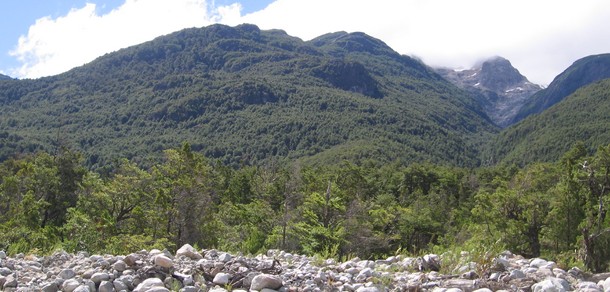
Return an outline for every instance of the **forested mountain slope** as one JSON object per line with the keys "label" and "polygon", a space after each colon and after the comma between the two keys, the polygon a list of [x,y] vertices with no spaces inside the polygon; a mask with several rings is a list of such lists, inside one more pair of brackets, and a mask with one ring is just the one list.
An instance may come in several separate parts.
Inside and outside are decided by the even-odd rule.
{"label": "forested mountain slope", "polygon": [[554,79],[548,87],[540,91],[531,97],[523,106],[513,120],[514,124],[530,115],[540,113],[560,101],[580,88],[596,81],[601,80],[606,78],[610,78],[610,54],[602,54],[596,55],[588,56],[578,60]]}
{"label": "forested mountain slope", "polygon": [[479,144],[497,131],[475,100],[467,93],[450,84],[421,62],[398,54],[381,41],[361,33],[331,33],[306,42],[278,30],[261,31],[254,25],[227,26],[213,25],[208,27],[183,30],[143,44],[105,55],[88,64],[60,75],[33,80],[0,80],[0,160],[18,153],[45,150],[54,153],[60,146],[83,152],[90,167],[104,166],[116,158],[125,157],[144,165],[164,149],[175,147],[188,140],[193,149],[231,165],[259,162],[274,157],[293,159],[306,157],[312,163],[323,163],[345,159],[360,160],[370,158],[380,161],[428,161],[462,165],[477,165]]}
{"label": "forested mountain slope", "polygon": [[536,161],[555,162],[578,141],[583,141],[588,148],[590,152],[594,152],[599,146],[604,146],[610,143],[610,96],[610,79],[605,79],[584,87],[578,90],[547,110],[538,115],[532,115],[519,123],[501,132],[490,144],[487,156],[491,162],[499,161],[524,165]]}

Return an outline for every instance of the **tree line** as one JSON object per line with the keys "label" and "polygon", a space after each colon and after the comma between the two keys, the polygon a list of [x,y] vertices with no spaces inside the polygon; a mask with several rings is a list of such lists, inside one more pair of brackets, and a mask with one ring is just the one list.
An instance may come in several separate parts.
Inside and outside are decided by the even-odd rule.
{"label": "tree line", "polygon": [[49,253],[58,249],[74,252],[84,250],[94,253],[124,254],[145,248],[166,248],[174,250],[187,242],[198,247],[254,254],[272,248],[324,257],[346,258],[350,257],[377,258],[400,253],[417,254],[455,250],[472,250],[491,247],[508,250],[528,257],[543,256],[566,266],[579,265],[593,271],[607,270],[610,259],[610,223],[606,217],[610,188],[610,145],[598,149],[594,154],[588,153],[583,143],[577,143],[557,163],[534,163],[522,168],[514,166],[498,166],[472,169],[425,163],[412,164],[363,162],[359,164],[344,162],[329,166],[313,167],[294,162],[269,161],[263,165],[232,168],[205,157],[185,143],[181,148],[164,151],[164,159],[151,167],[143,168],[124,158],[100,172],[85,169],[81,154],[65,150],[52,154],[43,152],[11,158],[0,164],[0,248],[10,253]]}

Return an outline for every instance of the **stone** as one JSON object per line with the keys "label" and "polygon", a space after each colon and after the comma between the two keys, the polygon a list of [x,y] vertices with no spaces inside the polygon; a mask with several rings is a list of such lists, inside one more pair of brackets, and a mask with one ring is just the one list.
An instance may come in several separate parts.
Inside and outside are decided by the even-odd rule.
{"label": "stone", "polygon": [[493,292],[493,291],[487,288],[483,288],[475,290],[472,292]]}
{"label": "stone", "polygon": [[67,292],[71,292],[75,290],[76,288],[80,286],[80,282],[75,279],[69,279],[65,281],[64,281],[62,285],[62,291]]}
{"label": "stone", "polygon": [[219,285],[224,285],[228,284],[230,279],[230,275],[226,273],[219,273],[214,276],[213,283]]}
{"label": "stone", "polygon": [[187,257],[194,260],[198,260],[203,258],[203,257],[200,253],[196,251],[196,249],[189,244],[185,244],[180,248],[176,251],[176,257],[183,256]]}
{"label": "stone", "polygon": [[103,281],[99,284],[98,291],[99,292],[113,292],[114,290],[114,286],[112,282],[108,281]]}
{"label": "stone", "polygon": [[92,281],[96,284],[94,285],[98,285],[103,281],[108,281],[110,278],[109,274],[104,272],[97,272],[92,275],[90,279]]}
{"label": "stone", "polygon": [[[194,286],[187,286],[183,287],[183,288],[178,291],[180,292],[201,292],[201,289]],[[232,290],[235,291],[237,290]]]}
{"label": "stone", "polygon": [[117,279],[112,282],[113,286],[116,291],[120,291],[124,290],[127,291],[129,289],[127,285],[127,284],[122,281]]}
{"label": "stone", "polygon": [[357,289],[356,288],[356,292],[379,292],[379,289],[376,287],[363,287],[365,286],[361,287]]}
{"label": "stone", "polygon": [[15,274],[11,274],[7,276],[6,277],[5,282],[3,286],[4,289],[9,288],[15,288],[18,286],[18,282],[17,278]]}
{"label": "stone", "polygon": [[514,270],[510,272],[510,278],[513,279],[521,279],[526,277],[526,275],[523,271],[519,270]]}
{"label": "stone", "polygon": [[6,258],[6,254],[5,251],[0,251],[0,259],[5,259]]}
{"label": "stone", "polygon": [[66,280],[69,279],[73,278],[76,276],[76,272],[72,269],[64,269],[57,275],[61,278]]}
{"label": "stone", "polygon": [[126,270],[127,268],[127,264],[122,260],[117,260],[112,266],[113,269],[119,272],[122,272]]}
{"label": "stone", "polygon": [[208,291],[210,292],[229,292],[225,289],[220,287],[214,287],[210,290]]}
{"label": "stone", "polygon": [[13,273],[13,271],[7,267],[0,267],[0,276],[7,276]]}
{"label": "stone", "polygon": [[161,267],[166,268],[171,268],[173,265],[173,261],[169,258],[163,255],[156,255],[154,258],[154,264]]}
{"label": "stone", "polygon": [[569,284],[566,280],[557,278],[549,278],[545,280],[537,283],[533,285],[532,286],[531,288],[533,292],[559,292],[570,291],[571,289]]}
{"label": "stone", "polygon": [[221,253],[218,258],[218,260],[225,263],[230,261],[232,258],[232,256],[230,254],[226,253]]}
{"label": "stone", "polygon": [[148,278],[138,285],[133,291],[136,292],[141,292],[148,291],[154,287],[161,287],[165,288],[163,283],[160,279],[156,278]]}
{"label": "stone", "polygon": [[154,287],[148,290],[145,291],[147,292],[169,292],[170,290],[164,287]]}
{"label": "stone", "polygon": [[549,263],[546,260],[538,258],[535,258],[530,261],[530,266],[532,267],[539,268],[547,265]]}
{"label": "stone", "polygon": [[259,290],[259,291],[265,288],[274,289],[276,290],[280,288],[283,284],[282,285],[282,280],[279,276],[267,274],[262,274],[255,276],[252,280],[250,287],[251,290]]}
{"label": "stone", "polygon": [[125,256],[126,257],[122,260],[129,266],[133,266],[135,265],[138,258],[137,255],[133,254],[132,254]]}
{"label": "stone", "polygon": [[92,291],[88,285],[82,285],[78,286],[75,290],[74,288],[73,292],[92,292]]}
{"label": "stone", "polygon": [[41,288],[42,292],[58,292],[59,290],[59,288],[57,284],[53,282],[54,283],[49,283],[45,285]]}

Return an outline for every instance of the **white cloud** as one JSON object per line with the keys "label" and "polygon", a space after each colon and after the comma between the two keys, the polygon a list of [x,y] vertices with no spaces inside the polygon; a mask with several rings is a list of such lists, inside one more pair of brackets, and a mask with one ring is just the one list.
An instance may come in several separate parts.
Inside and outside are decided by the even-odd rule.
{"label": "white cloud", "polygon": [[265,9],[244,17],[244,21],[256,23],[263,28],[283,28],[290,34],[306,39],[310,39],[324,33],[341,30],[352,31],[362,31],[380,39],[402,54],[415,55],[431,66],[468,67],[483,58],[498,55],[508,58],[525,75],[535,82],[546,83],[577,59],[593,53],[610,52],[610,31],[604,23],[610,18],[610,2],[603,0],[572,1],[568,0],[539,0],[535,1],[521,0],[405,0],[401,1],[387,0],[366,1],[358,0],[277,0]]}
{"label": "white cloud", "polygon": [[241,6],[237,4],[215,8],[210,6],[205,0],[127,0],[123,5],[104,15],[99,15],[94,4],[88,4],[83,8],[71,10],[67,15],[54,19],[47,17],[39,19],[30,27],[27,35],[21,36],[16,47],[10,54],[18,59],[23,65],[10,73],[15,76],[33,78],[57,74],[91,61],[100,55],[150,40],[155,37],[173,32],[188,27],[199,27],[222,21],[224,18],[231,19],[238,17]]}
{"label": "white cloud", "polygon": [[207,0],[127,0],[125,4],[105,15],[98,15],[93,3],[57,19],[43,18],[30,27],[28,34],[19,40],[19,44],[13,52],[24,64],[15,76],[37,77],[59,73],[92,60],[102,54],[149,40],[157,36],[188,27],[198,27],[218,22],[234,25],[246,22],[257,24],[263,29],[284,29],[291,35],[307,40],[328,32],[343,31],[361,31],[380,39],[402,54],[417,56],[430,66],[469,67],[484,58],[497,55],[505,57],[533,82],[547,84],[575,60],[591,54],[610,52],[610,32],[607,28],[607,21],[610,17],[610,0],[539,0],[535,1],[521,0],[401,0],[276,0],[263,10],[242,16],[240,3],[216,8]]}

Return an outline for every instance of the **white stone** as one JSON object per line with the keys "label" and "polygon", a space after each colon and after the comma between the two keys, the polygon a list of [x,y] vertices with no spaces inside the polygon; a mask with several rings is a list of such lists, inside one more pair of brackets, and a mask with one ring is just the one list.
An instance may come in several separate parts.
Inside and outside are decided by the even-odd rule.
{"label": "white stone", "polygon": [[154,287],[161,287],[165,288],[163,283],[160,279],[156,278],[148,278],[138,285],[133,291],[136,292],[143,292],[148,291]]}
{"label": "white stone", "polygon": [[167,268],[171,268],[173,265],[173,261],[169,258],[163,255],[158,255],[154,257],[154,264],[161,267]]}
{"label": "white stone", "polygon": [[214,276],[213,283],[219,285],[225,285],[229,283],[230,275],[226,273],[219,273]]}
{"label": "white stone", "polygon": [[196,249],[189,244],[186,244],[176,251],[176,257],[180,256],[184,256],[190,258],[194,260],[198,260],[203,258],[203,257],[200,253],[196,251]]}
{"label": "white stone", "polygon": [[76,288],[80,286],[80,282],[74,279],[69,279],[65,281],[64,281],[62,285],[62,291],[67,292],[71,292],[75,290]]}
{"label": "white stone", "polygon": [[275,289],[279,289],[282,285],[282,281],[280,277],[275,275],[265,274],[261,274],[256,276],[252,279],[252,282],[250,288],[252,290],[259,290],[259,291],[265,288]]}
{"label": "white stone", "polygon": [[480,289],[475,290],[472,292],[491,292],[493,291],[487,288],[482,288]]}
{"label": "white stone", "polygon": [[533,292],[562,292],[571,290],[570,287],[569,283],[565,280],[556,278],[549,278],[541,282],[534,284],[531,288]]}
{"label": "white stone", "polygon": [[113,292],[114,290],[114,286],[112,282],[106,281],[102,281],[99,286],[98,288],[98,292]]}
{"label": "white stone", "polygon": [[549,263],[546,260],[538,258],[535,258],[530,261],[530,266],[533,267],[539,268],[547,265]]}
{"label": "white stone", "polygon": [[99,284],[103,281],[107,281],[111,278],[110,277],[107,273],[101,272],[97,272],[99,273],[94,273],[91,277],[91,281],[93,281],[96,285]]}
{"label": "white stone", "polygon": [[231,260],[232,258],[232,256],[230,254],[226,253],[221,253],[218,258],[218,260],[225,263]]}

